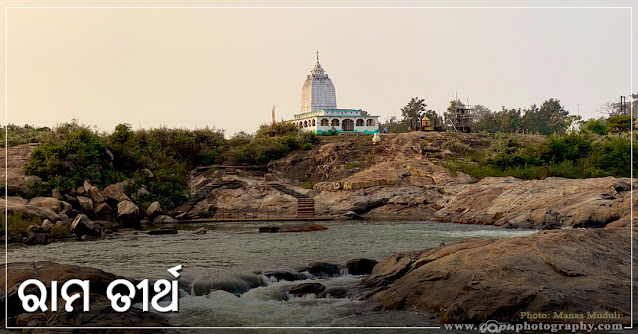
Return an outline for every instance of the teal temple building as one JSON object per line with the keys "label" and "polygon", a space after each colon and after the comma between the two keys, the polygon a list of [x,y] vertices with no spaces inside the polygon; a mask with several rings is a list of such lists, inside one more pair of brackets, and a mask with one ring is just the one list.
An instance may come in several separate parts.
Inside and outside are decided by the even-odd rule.
{"label": "teal temple building", "polygon": [[331,80],[320,64],[319,59],[317,54],[317,61],[311,72],[307,77],[302,88],[301,97],[301,113],[294,115],[294,119],[290,121],[304,131],[312,131],[319,134],[333,130],[339,132],[348,132],[372,134],[379,132],[378,120],[379,116],[368,115],[360,109],[337,109],[335,88]]}

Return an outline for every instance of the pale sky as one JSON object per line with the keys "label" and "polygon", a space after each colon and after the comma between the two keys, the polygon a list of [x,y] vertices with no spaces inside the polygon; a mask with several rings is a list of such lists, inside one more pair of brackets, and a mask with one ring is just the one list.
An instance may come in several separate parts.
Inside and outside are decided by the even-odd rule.
{"label": "pale sky", "polygon": [[[361,108],[384,119],[390,115],[400,115],[400,110],[414,95],[425,99],[428,106],[441,114],[457,93],[461,100],[499,110],[503,106],[521,109],[550,98],[559,98],[569,112],[588,118],[601,116],[596,110],[604,103],[631,93],[631,8],[616,8],[320,8],[7,8],[7,118],[9,123],[51,126],[74,119],[110,132],[118,123],[129,123],[136,128],[161,126],[194,128],[207,126],[225,129],[228,136],[240,130],[252,132],[271,119],[272,106],[276,105],[277,120],[290,118],[300,110],[300,92],[306,76],[313,67],[317,49],[321,63],[335,85],[338,108]],[[187,6],[257,5],[261,6],[338,5],[342,2],[177,2],[106,1],[28,2],[2,1],[3,6]],[[437,3],[450,6],[579,6],[582,2],[494,2],[496,1]],[[633,6],[632,1],[589,2],[590,6]],[[352,6],[383,6],[381,1],[350,2]],[[419,2],[394,2],[389,5],[423,5]]]}

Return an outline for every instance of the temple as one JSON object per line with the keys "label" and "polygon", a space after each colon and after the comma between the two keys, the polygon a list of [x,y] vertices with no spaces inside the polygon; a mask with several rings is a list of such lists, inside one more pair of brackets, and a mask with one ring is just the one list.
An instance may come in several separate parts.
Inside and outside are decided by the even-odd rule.
{"label": "temple", "polygon": [[379,132],[378,120],[379,116],[372,116],[360,109],[337,109],[335,88],[331,80],[320,64],[317,53],[317,61],[311,72],[307,77],[302,88],[301,99],[301,114],[294,114],[294,119],[290,121],[295,124],[304,131],[312,131],[319,134],[326,133],[355,132],[371,134]]}

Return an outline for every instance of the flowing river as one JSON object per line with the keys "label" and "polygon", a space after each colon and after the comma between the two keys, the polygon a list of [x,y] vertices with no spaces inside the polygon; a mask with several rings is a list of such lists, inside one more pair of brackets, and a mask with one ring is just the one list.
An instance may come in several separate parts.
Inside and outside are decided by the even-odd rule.
{"label": "flowing river", "polygon": [[[8,262],[30,261],[48,261],[94,267],[123,276],[140,279],[172,278],[166,269],[181,264],[183,268],[180,279],[187,287],[194,281],[229,279],[238,275],[256,273],[266,270],[285,270],[296,271],[312,262],[319,261],[340,264],[355,258],[369,258],[379,260],[396,252],[426,249],[469,238],[493,239],[528,235],[535,231],[505,229],[482,225],[468,225],[419,221],[377,221],[371,222],[332,221],[319,223],[329,228],[324,231],[289,233],[257,233],[258,227],[275,223],[211,223],[178,226],[179,233],[175,235],[148,235],[144,232],[121,231],[118,237],[88,242],[59,242],[48,245],[23,247],[9,246]],[[291,287],[311,280],[299,281],[269,281],[264,285],[239,295],[219,290],[200,296],[185,295],[180,301],[180,312],[166,315],[175,326],[276,326],[299,327],[334,326],[438,326],[438,317],[416,310],[392,311],[376,310],[373,303],[362,301],[357,298],[315,298],[313,294],[302,297],[287,296],[286,291]],[[356,294],[361,277],[346,274],[339,277],[314,280],[328,287],[343,287]],[[208,234],[196,235],[189,232],[204,225],[208,230]]]}

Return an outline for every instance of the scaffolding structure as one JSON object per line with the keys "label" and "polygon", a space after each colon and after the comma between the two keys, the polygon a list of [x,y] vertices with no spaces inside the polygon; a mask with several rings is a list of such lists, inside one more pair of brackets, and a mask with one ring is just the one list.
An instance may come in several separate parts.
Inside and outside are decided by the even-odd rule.
{"label": "scaffolding structure", "polygon": [[472,106],[468,105],[461,105],[454,106],[451,117],[447,118],[448,126],[457,132],[467,133],[471,132],[471,126],[470,128],[471,121],[470,117]]}

